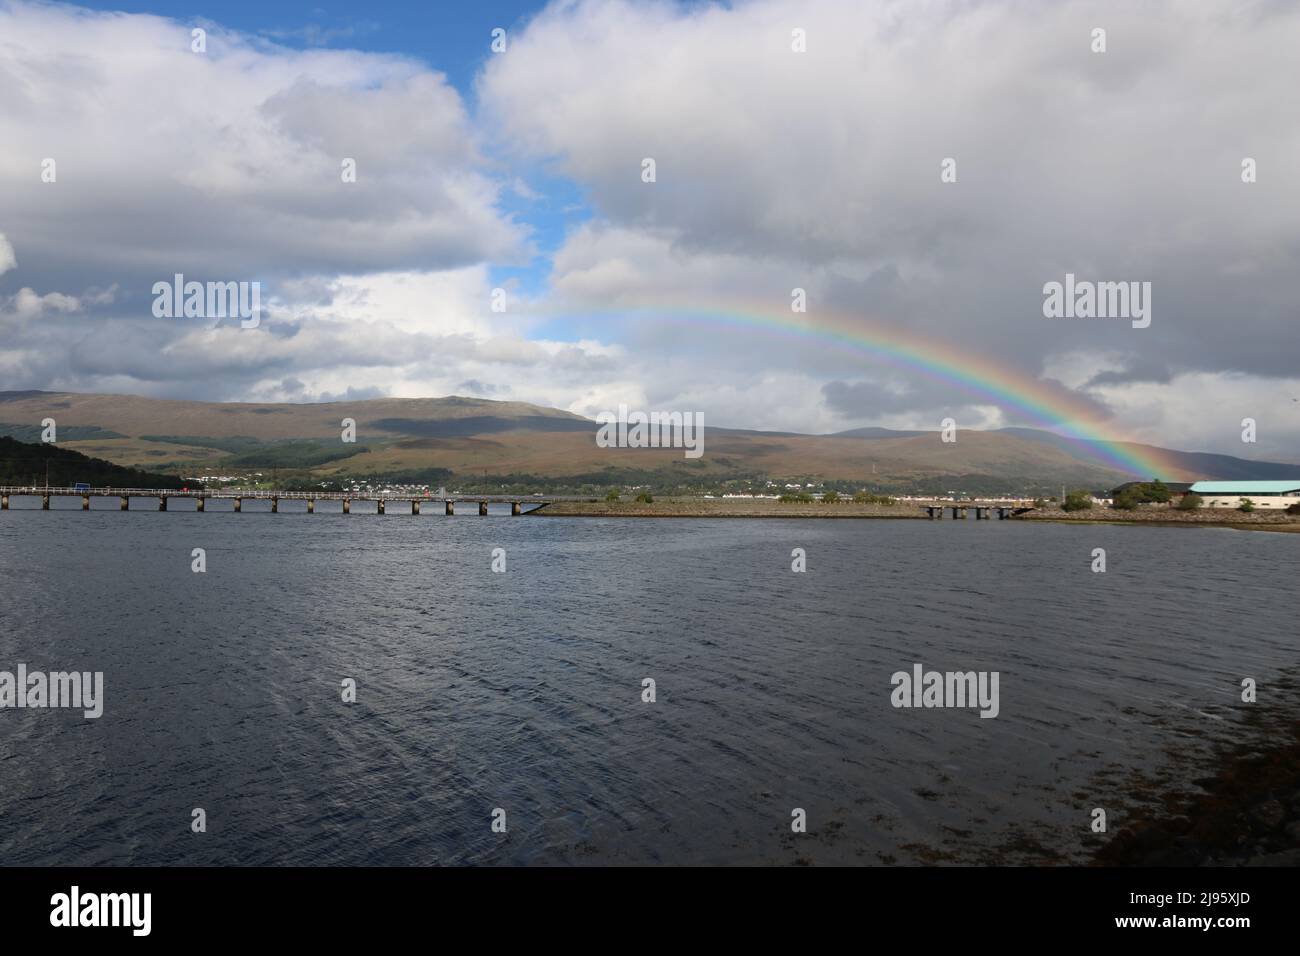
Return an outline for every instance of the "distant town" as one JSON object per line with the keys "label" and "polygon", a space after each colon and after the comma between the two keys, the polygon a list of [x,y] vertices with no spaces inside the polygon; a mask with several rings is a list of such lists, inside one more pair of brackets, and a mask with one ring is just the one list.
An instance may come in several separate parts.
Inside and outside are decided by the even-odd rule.
{"label": "distant town", "polygon": [[[764,481],[761,487],[698,492],[695,497],[709,499],[837,502],[841,499],[871,504],[978,501],[1024,507],[1056,504],[1070,512],[1094,507],[1127,510],[1157,505],[1181,510],[1226,509],[1248,512],[1258,509],[1300,514],[1300,478],[1288,481],[1127,482],[1107,491],[1062,490],[1061,496],[1030,496],[1008,492],[990,494],[951,489],[941,493],[888,494],[860,489],[849,493],[819,481],[796,482]],[[465,487],[432,486],[426,483],[383,482],[370,478],[276,483],[274,474],[257,471],[238,474],[206,474],[181,477],[193,486],[228,491],[271,489],[351,493],[363,497],[387,495],[437,497],[485,492],[480,483]],[[650,496],[656,489],[643,483],[605,491],[605,495]],[[499,490],[506,492],[517,490],[503,486]],[[538,491],[529,493],[539,497],[545,493]]]}

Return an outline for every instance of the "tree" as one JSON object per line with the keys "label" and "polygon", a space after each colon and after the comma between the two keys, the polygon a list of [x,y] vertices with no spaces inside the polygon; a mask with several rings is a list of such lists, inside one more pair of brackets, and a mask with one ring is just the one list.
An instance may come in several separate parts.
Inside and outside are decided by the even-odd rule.
{"label": "tree", "polygon": [[638,494],[635,500],[639,503],[653,503],[653,496],[648,492],[643,492]]}
{"label": "tree", "polygon": [[1173,497],[1168,487],[1160,479],[1155,479],[1151,482],[1134,484],[1124,489],[1115,497],[1113,506],[1122,510],[1132,510],[1141,504],[1154,503],[1169,503]]}
{"label": "tree", "polygon": [[1087,491],[1081,490],[1076,490],[1068,493],[1062,506],[1063,510],[1068,512],[1091,509],[1093,505],[1093,500],[1091,496]]}
{"label": "tree", "polygon": [[620,495],[618,491],[612,488],[605,496],[605,501],[609,502],[620,501]]}
{"label": "tree", "polygon": [[834,490],[828,490],[823,494],[821,499],[823,503],[827,503],[832,504],[840,502],[840,495]]}
{"label": "tree", "polygon": [[1168,503],[1171,499],[1171,494],[1168,488],[1160,479],[1155,479],[1144,486],[1144,500],[1157,503]]}
{"label": "tree", "polygon": [[1182,497],[1177,505],[1178,510],[1190,511],[1195,510],[1201,507],[1203,500],[1201,496],[1197,494],[1189,492]]}
{"label": "tree", "polygon": [[1118,510],[1134,510],[1137,506],[1139,502],[1138,496],[1133,493],[1132,489],[1127,489],[1114,496],[1112,503],[1112,508]]}

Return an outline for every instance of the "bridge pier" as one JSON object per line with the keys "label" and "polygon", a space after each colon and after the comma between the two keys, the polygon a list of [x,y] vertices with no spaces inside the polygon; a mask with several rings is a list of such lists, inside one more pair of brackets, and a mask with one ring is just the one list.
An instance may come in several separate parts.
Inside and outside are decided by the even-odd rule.
{"label": "bridge pier", "polygon": [[[433,496],[427,491],[397,493],[389,489],[382,494],[397,494],[391,499],[376,494],[347,491],[319,491],[315,489],[300,491],[261,488],[246,495],[235,489],[197,488],[193,489],[88,487],[84,484],[76,487],[54,486],[0,486],[0,510],[11,510],[11,498],[15,495],[39,498],[41,510],[53,510],[52,499],[57,497],[80,498],[82,511],[93,510],[93,498],[118,496],[120,511],[130,511],[132,498],[157,499],[157,511],[170,511],[172,498],[194,500],[194,511],[201,513],[207,510],[208,500],[230,500],[235,513],[242,512],[245,497],[270,502],[270,513],[278,513],[281,498],[305,501],[307,514],[315,514],[320,501],[341,501],[343,514],[351,514],[354,501],[375,502],[378,515],[386,514],[390,501],[395,501],[399,507],[409,502],[411,516],[420,516],[425,510],[424,505],[442,500],[447,516],[455,516],[457,501],[468,507],[477,504],[478,516],[491,516],[493,504],[510,505],[509,515],[520,516],[552,500],[549,496],[526,500],[505,494],[476,497],[453,498],[444,490]],[[1010,507],[1004,513],[1001,506],[980,505],[978,517],[990,519],[996,506],[1000,517],[1013,517]],[[920,506],[928,511],[931,518],[941,518],[947,505]],[[975,504],[953,506],[955,517],[967,517],[966,511]]]}
{"label": "bridge pier", "polygon": [[968,516],[968,510],[966,507],[958,506],[952,506],[953,520],[961,519],[965,520]]}
{"label": "bridge pier", "polygon": [[975,510],[976,520],[988,520],[991,516],[991,510],[983,506],[976,506]]}

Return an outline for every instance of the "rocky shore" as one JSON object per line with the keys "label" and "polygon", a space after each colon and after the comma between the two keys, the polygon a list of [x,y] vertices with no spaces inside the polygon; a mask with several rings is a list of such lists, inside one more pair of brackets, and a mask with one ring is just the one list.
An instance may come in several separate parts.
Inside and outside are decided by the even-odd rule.
{"label": "rocky shore", "polygon": [[1129,511],[1118,510],[1096,505],[1090,509],[1067,512],[1054,504],[1017,515],[1016,520],[1045,521],[1060,521],[1088,523],[1151,524],[1175,526],[1214,526],[1253,530],[1300,531],[1300,516],[1289,515],[1281,511],[1258,510],[1248,513],[1235,510],[1217,509],[1200,509],[1185,511],[1165,506],[1145,506]]}
{"label": "rocky shore", "polygon": [[[768,498],[707,498],[682,496],[656,498],[651,502],[638,502],[632,499],[553,502],[529,513],[541,517],[650,517],[673,518],[712,517],[763,518],[866,518],[929,520],[922,501],[899,501],[892,505],[858,504],[846,499],[835,503],[809,502],[784,502]],[[1239,529],[1300,532],[1300,517],[1279,512],[1257,511],[1250,513],[1225,510],[1180,511],[1169,507],[1144,507],[1131,511],[1121,511],[1098,506],[1083,511],[1067,512],[1054,504],[1017,515],[1012,520],[1087,523],[1153,524],[1175,526],[1213,526]],[[950,509],[953,502],[933,502]],[[951,520],[950,513],[946,513],[944,520]]]}
{"label": "rocky shore", "polygon": [[529,513],[541,517],[570,517],[575,516],[688,518],[697,517],[778,518],[868,518],[926,519],[926,513],[913,503],[898,503],[893,505],[857,504],[850,501],[831,503],[809,502],[781,502],[774,499],[754,498],[729,498],[658,497],[646,503],[627,499],[618,501],[554,502]]}

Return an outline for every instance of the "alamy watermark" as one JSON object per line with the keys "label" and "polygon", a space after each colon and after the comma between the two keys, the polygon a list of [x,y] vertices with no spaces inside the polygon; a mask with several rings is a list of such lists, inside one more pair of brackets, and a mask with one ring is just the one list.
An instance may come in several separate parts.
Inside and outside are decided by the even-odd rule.
{"label": "alamy watermark", "polygon": [[596,444],[602,448],[684,448],[684,458],[694,459],[702,456],[704,448],[704,425],[702,412],[657,412],[629,411],[627,405],[620,404],[617,412],[600,412],[595,419],[601,426],[597,433]]}
{"label": "alamy watermark", "polygon": [[213,282],[184,281],[183,274],[177,273],[172,281],[159,281],[152,286],[154,296],[153,315],[158,318],[239,318],[241,327],[247,329],[255,328],[260,324],[261,310],[261,290],[259,281]]}
{"label": "alamy watermark", "polygon": [[0,710],[9,708],[24,709],[68,708],[83,709],[85,719],[97,719],[103,714],[103,672],[53,672],[28,671],[25,663],[18,663],[16,672],[0,671]]}
{"label": "alamy watermark", "polygon": [[1147,328],[1151,322],[1151,281],[1094,282],[1087,280],[1076,281],[1074,273],[1066,273],[1065,282],[1050,281],[1043,286],[1043,316],[1050,318],[1129,318],[1133,328]]}
{"label": "alamy watermark", "polygon": [[82,892],[79,886],[74,884],[68,893],[56,893],[51,898],[50,926],[58,928],[99,927],[117,927],[130,928],[135,937],[149,936],[151,929],[151,892],[107,893]]}
{"label": "alamy watermark", "polygon": [[915,663],[911,672],[897,671],[891,677],[891,684],[895,687],[891,694],[891,704],[896,708],[955,708],[980,707],[980,718],[996,718],[1000,712],[999,693],[999,672],[952,672],[924,671],[921,663]]}

